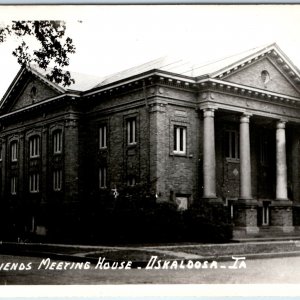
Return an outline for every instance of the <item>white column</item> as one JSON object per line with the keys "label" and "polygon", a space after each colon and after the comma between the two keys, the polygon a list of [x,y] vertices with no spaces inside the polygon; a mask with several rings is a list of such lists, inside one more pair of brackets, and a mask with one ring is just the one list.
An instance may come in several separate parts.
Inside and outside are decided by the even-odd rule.
{"label": "white column", "polygon": [[286,153],[286,147],[285,126],[285,122],[283,121],[278,121],[277,123],[276,136],[276,199],[279,200],[286,200],[288,199],[287,192],[287,176]]}
{"label": "white column", "polygon": [[240,117],[240,199],[252,199],[252,195],[251,174],[251,165],[250,144],[249,121],[250,116],[245,114]]}
{"label": "white column", "polygon": [[214,118],[214,109],[204,109],[204,127],[203,150],[203,173],[204,187],[203,198],[216,198],[216,169],[215,146],[215,141]]}

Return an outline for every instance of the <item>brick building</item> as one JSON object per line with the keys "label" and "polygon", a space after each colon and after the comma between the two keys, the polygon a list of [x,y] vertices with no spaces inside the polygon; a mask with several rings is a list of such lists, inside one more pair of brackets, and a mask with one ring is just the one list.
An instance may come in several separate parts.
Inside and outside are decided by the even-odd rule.
{"label": "brick building", "polygon": [[275,43],[266,47],[258,48],[203,66],[190,65],[183,61],[163,58],[102,79],[74,74],[75,84],[66,88],[50,82],[39,72],[34,69],[21,69],[3,97],[0,109],[1,138],[0,179],[1,208],[8,216],[24,216],[14,221],[26,231],[33,231],[39,234],[46,234],[47,228],[44,217],[55,218],[55,212],[50,209],[52,205],[76,213],[79,203],[97,198],[106,191],[126,185],[153,183],[152,189],[156,195],[158,201],[169,201],[177,204],[179,209],[187,209],[199,201],[228,207],[228,213],[235,227],[235,236],[294,231],[299,223],[300,191],[300,147],[300,72]]}

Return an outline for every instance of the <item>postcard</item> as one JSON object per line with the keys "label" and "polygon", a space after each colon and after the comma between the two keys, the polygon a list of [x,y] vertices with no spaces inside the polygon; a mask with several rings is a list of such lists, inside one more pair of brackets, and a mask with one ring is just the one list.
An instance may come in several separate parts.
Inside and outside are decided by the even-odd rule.
{"label": "postcard", "polygon": [[81,5],[2,5],[0,12],[0,199],[0,295],[19,297],[27,290],[30,296],[132,297],[132,287],[138,296],[160,297],[189,296],[298,296],[297,285],[300,281],[300,76],[299,5]]}

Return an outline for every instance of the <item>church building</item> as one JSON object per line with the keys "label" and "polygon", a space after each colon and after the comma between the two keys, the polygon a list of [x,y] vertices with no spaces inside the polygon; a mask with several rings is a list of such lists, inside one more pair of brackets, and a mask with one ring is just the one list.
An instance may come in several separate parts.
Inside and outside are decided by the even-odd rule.
{"label": "church building", "polygon": [[175,203],[179,210],[188,210],[196,203],[205,201],[210,205],[220,205],[228,208],[228,217],[234,226],[234,237],[279,235],[296,233],[300,220],[300,72],[276,44],[258,48],[205,65],[194,65],[179,59],[161,58],[105,78],[101,78],[73,73],[75,83],[67,88],[49,81],[42,72],[32,68],[21,68],[0,103],[0,198],[2,214],[12,216],[18,211],[24,215],[24,220],[17,220],[25,230],[42,235],[47,235],[47,223],[42,216],[55,217],[50,211],[52,205],[76,213],[81,202],[95,199],[105,192],[117,191],[123,185],[131,186],[152,182],[157,201]]}

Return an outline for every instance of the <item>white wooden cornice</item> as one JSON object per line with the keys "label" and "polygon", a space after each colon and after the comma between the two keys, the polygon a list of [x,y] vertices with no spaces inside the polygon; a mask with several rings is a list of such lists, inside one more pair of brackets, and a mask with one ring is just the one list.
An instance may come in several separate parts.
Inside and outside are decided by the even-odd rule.
{"label": "white wooden cornice", "polygon": [[198,82],[200,89],[204,90],[207,89],[212,89],[231,94],[239,95],[245,97],[249,97],[254,98],[258,100],[268,100],[274,102],[285,104],[294,105],[300,105],[300,98],[287,95],[256,88],[220,80],[218,79],[209,79],[207,80],[203,80]]}
{"label": "white wooden cornice", "polygon": [[296,89],[300,90],[300,72],[293,64],[290,60],[275,43],[261,50],[254,54],[236,62],[209,75],[212,78],[216,78],[220,79],[225,78],[230,75],[238,71],[246,66],[251,64],[259,60],[264,57],[268,57],[274,60],[281,67],[283,71],[290,80],[295,83],[294,86]]}
{"label": "white wooden cornice", "polygon": [[9,117],[14,116],[21,113],[30,111],[36,108],[41,107],[45,105],[53,103],[59,100],[63,99],[67,97],[72,99],[73,100],[80,98],[80,96],[76,94],[67,93],[62,95],[61,95],[50,98],[33,104],[27,106],[11,112],[1,115],[0,114],[0,119],[3,119]]}

